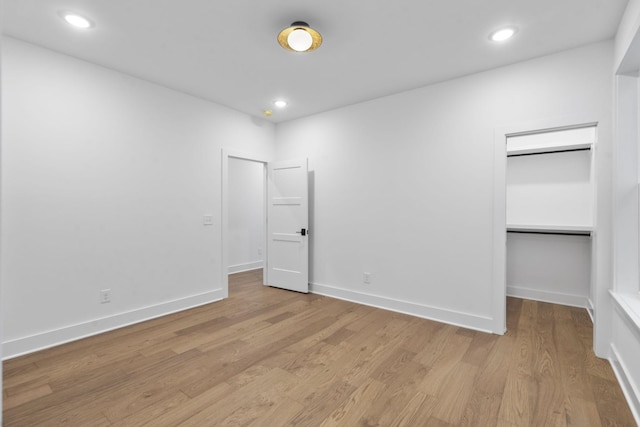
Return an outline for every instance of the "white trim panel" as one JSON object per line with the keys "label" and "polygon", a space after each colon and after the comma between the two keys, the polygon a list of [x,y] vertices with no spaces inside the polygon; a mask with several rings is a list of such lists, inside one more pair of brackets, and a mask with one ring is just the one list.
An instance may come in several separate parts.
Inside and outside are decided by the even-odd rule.
{"label": "white trim panel", "polygon": [[638,390],[638,386],[634,383],[632,379],[628,374],[629,371],[624,361],[621,357],[615,345],[611,344],[611,352],[612,356],[609,360],[615,375],[637,424],[640,425],[640,394]]}
{"label": "white trim panel", "polygon": [[558,129],[545,129],[532,133],[518,134],[512,135],[508,138],[507,145],[507,155],[518,154],[559,151],[571,149],[577,149],[590,148],[596,142],[596,125],[592,123],[585,126],[575,126],[565,127]]}
{"label": "white trim panel", "polygon": [[495,324],[495,320],[490,317],[480,316],[472,314],[449,310],[386,297],[369,294],[332,286],[315,283],[310,283],[310,292],[317,294],[387,310],[401,313],[478,331],[490,333],[495,333],[492,329]]}
{"label": "white trim panel", "polygon": [[224,299],[223,289],[216,290],[126,312],[73,325],[5,342],[2,345],[2,352],[5,360],[88,337],[138,323],[214,302]]}

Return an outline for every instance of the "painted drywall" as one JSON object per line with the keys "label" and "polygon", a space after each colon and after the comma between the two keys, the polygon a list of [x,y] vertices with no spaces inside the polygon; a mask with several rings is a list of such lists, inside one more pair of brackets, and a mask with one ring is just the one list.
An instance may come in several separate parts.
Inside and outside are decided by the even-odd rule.
{"label": "painted drywall", "polygon": [[640,366],[637,361],[640,350],[640,297],[638,293],[640,286],[639,255],[638,245],[639,239],[640,221],[638,186],[640,169],[639,164],[639,127],[640,86],[637,78],[640,67],[640,1],[630,0],[616,36],[616,58],[615,69],[617,73],[614,92],[616,105],[614,118],[616,129],[613,150],[613,178],[612,195],[613,217],[613,259],[612,290],[608,315],[609,329],[610,338],[606,344],[606,350],[635,417],[640,425]]}
{"label": "painted drywall", "polygon": [[[2,300],[2,282],[0,276],[0,343],[3,342],[3,317]],[[3,369],[2,365],[3,355],[2,345],[0,344],[0,390],[4,391],[3,386],[3,374],[2,376]],[[2,218],[2,178],[0,172],[0,238],[3,234],[1,229],[2,225],[1,217]],[[0,120],[0,163],[2,158],[2,120]],[[0,54],[0,82],[2,78],[2,58]],[[0,408],[3,407],[3,393],[0,393]],[[0,244],[0,272],[2,269],[2,260],[1,253],[2,249]],[[0,84],[0,100],[2,99],[2,85]],[[0,427],[2,424],[2,411],[0,411]],[[2,32],[2,22],[0,19],[0,35]],[[2,103],[0,102],[0,118],[2,113]],[[0,53],[2,50],[2,41],[0,38]]]}
{"label": "painted drywall", "polygon": [[637,70],[640,59],[638,56],[639,51],[638,38],[640,27],[640,0],[629,0],[626,8],[618,28],[615,39],[614,65],[613,69],[623,74],[631,73],[635,70]]}
{"label": "painted drywall", "polygon": [[[276,130],[278,159],[308,157],[311,173],[311,278],[313,291],[433,318],[474,328],[502,332],[493,320],[504,310],[504,302],[497,303],[491,298],[495,291],[493,278],[505,272],[493,272],[494,131],[499,128],[549,119],[580,115],[600,118],[599,132],[600,150],[604,157],[609,154],[613,42],[603,42],[569,51],[355,105],[278,125]],[[363,284],[363,272],[371,273],[371,284]]]}
{"label": "painted drywall", "polygon": [[261,268],[263,264],[265,212],[264,190],[265,186],[264,180],[265,174],[263,163],[240,159],[231,157],[229,161],[228,170],[228,184],[229,188],[228,209],[229,249],[228,262],[229,273]]}
{"label": "painted drywall", "polygon": [[[235,111],[116,72],[10,38],[4,38],[2,55],[3,153],[2,164],[2,272],[5,358],[132,322],[219,299],[224,295],[221,278],[228,267],[221,265],[221,153],[223,147],[273,156],[275,126]],[[99,290],[111,289],[111,302],[100,305]],[[212,215],[212,225],[204,225],[204,215]]]}
{"label": "painted drywall", "polygon": [[590,296],[591,270],[591,236],[570,236],[549,234],[507,233],[507,294],[511,296],[587,308]]}
{"label": "painted drywall", "polygon": [[591,169],[591,151],[571,151],[523,156],[514,156],[507,159],[506,197],[507,223],[513,224],[593,226],[593,211]]}

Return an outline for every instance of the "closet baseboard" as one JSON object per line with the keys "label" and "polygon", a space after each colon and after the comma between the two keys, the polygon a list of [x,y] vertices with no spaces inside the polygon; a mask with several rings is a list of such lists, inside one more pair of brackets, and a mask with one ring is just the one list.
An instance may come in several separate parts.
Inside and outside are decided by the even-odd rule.
{"label": "closet baseboard", "polygon": [[507,296],[533,300],[583,308],[588,309],[589,305],[589,300],[587,296],[582,296],[548,291],[515,286],[507,286]]}

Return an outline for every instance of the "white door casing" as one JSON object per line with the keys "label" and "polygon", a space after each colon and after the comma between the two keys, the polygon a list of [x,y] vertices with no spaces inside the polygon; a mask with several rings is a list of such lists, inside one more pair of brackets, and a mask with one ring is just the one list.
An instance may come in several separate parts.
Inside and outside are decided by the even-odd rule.
{"label": "white door casing", "polygon": [[305,293],[309,292],[308,279],[308,163],[306,159],[292,161],[274,162],[268,164],[267,205],[267,260],[266,285]]}

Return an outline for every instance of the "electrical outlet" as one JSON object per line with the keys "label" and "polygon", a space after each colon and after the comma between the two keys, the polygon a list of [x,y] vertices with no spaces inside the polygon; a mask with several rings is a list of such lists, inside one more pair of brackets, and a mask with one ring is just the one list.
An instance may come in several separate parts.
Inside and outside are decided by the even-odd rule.
{"label": "electrical outlet", "polygon": [[213,225],[213,215],[207,214],[206,213],[203,217],[203,225],[207,226],[209,225]]}
{"label": "electrical outlet", "polygon": [[371,273],[367,272],[364,272],[363,275],[363,282],[366,284],[370,284],[371,282]]}
{"label": "electrical outlet", "polygon": [[259,255],[262,255],[262,249],[260,246],[257,251],[258,256]]}
{"label": "electrical outlet", "polygon": [[111,289],[104,289],[106,290],[101,290],[99,293],[100,303],[103,304],[111,302]]}

